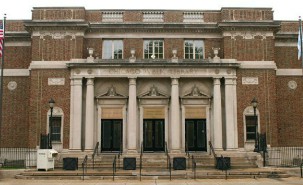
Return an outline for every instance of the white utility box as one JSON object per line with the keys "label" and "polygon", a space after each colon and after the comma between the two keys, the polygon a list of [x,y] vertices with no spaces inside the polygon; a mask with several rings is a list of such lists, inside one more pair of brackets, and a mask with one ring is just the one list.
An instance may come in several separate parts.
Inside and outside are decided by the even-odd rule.
{"label": "white utility box", "polygon": [[52,149],[38,149],[37,152],[37,170],[42,169],[46,171],[48,171],[48,169],[50,169],[54,170],[55,157],[59,154],[58,153],[56,150]]}

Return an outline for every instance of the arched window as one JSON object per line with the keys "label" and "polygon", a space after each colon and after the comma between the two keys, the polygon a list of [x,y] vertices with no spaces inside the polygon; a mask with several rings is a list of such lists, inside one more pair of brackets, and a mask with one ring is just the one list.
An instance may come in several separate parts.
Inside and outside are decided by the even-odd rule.
{"label": "arched window", "polygon": [[[55,143],[62,143],[63,139],[63,123],[64,114],[62,109],[58,107],[54,107],[53,109],[52,118],[51,117],[51,111],[49,108],[47,115],[47,131],[50,135],[51,133],[52,142]],[[51,128],[52,126],[52,130]]]}
{"label": "arched window", "polygon": [[256,107],[256,117],[254,114],[254,110],[252,106],[247,106],[249,107],[246,107],[243,113],[244,132],[244,142],[255,141],[256,137],[256,131],[257,133],[260,129],[259,122],[259,111]]}

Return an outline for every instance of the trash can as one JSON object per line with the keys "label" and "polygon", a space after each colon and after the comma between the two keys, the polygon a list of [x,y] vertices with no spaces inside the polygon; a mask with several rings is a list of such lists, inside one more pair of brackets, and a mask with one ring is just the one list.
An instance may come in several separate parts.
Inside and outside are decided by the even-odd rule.
{"label": "trash can", "polygon": [[123,159],[123,169],[126,170],[136,170],[136,158],[132,157],[126,157],[124,158]]}
{"label": "trash can", "polygon": [[58,154],[58,152],[56,150],[52,149],[38,149],[37,152],[37,170],[42,170],[40,169],[47,171],[50,169],[54,170],[54,166],[55,158]]}
{"label": "trash can", "polygon": [[70,158],[63,158],[63,169],[66,170],[77,170],[78,168],[78,158],[68,157]]}
{"label": "trash can", "polygon": [[176,170],[186,170],[186,158],[184,157],[174,157],[173,160],[173,169]]}
{"label": "trash can", "polygon": [[231,168],[230,161],[230,157],[226,157],[220,156],[222,157],[216,157],[216,169],[223,170],[227,170]]}

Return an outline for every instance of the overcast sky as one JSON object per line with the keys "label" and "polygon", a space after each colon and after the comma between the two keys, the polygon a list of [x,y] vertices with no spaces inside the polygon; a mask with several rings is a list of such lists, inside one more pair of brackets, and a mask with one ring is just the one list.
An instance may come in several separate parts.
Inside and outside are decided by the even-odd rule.
{"label": "overcast sky", "polygon": [[179,9],[186,10],[190,9],[195,10],[219,10],[223,7],[266,7],[273,8],[274,12],[274,20],[298,20],[299,16],[303,15],[303,0],[1,0],[2,2],[0,5],[0,14],[1,18],[6,12],[7,16],[7,19],[31,19],[31,11],[33,7],[48,7],[69,6],[84,7],[87,9]]}

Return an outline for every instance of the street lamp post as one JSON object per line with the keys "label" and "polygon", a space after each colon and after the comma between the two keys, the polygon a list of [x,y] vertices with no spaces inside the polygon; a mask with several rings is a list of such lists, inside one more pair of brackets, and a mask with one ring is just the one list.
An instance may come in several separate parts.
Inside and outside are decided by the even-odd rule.
{"label": "street lamp post", "polygon": [[53,131],[52,120],[53,109],[55,102],[52,98],[49,100],[49,106],[51,110],[50,120],[49,124],[50,130],[49,136],[50,134],[49,141],[50,139],[49,143],[49,147],[47,148],[52,149],[52,135]]}
{"label": "street lamp post", "polygon": [[254,116],[256,129],[255,136],[255,145],[254,152],[259,152],[258,139],[258,125],[257,120],[256,109],[258,105],[258,102],[255,97],[254,97],[252,101],[251,100],[251,104],[254,110]]}

